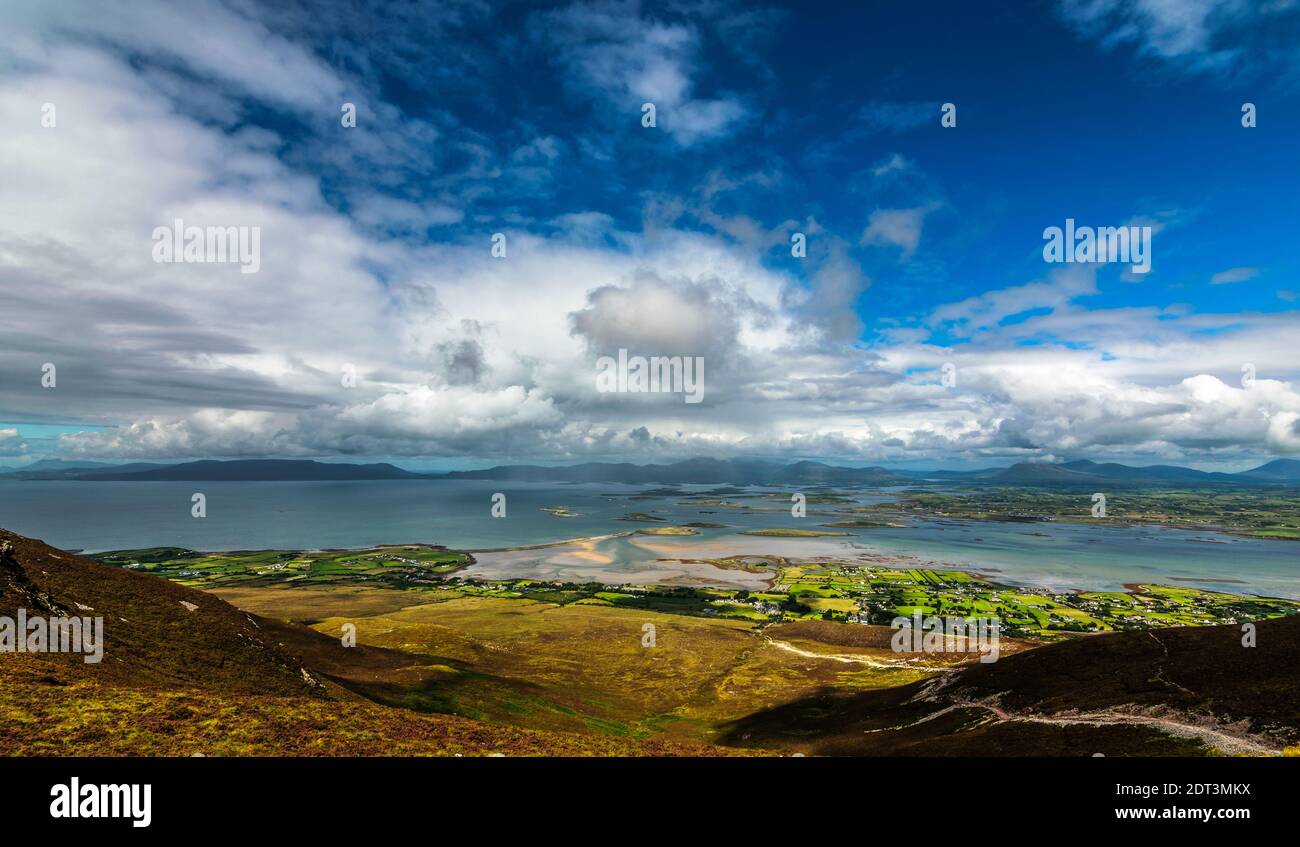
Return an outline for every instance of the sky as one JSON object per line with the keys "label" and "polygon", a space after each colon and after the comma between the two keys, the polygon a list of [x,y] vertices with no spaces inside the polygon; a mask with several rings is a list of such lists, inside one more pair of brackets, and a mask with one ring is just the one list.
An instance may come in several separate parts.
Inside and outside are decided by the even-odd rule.
{"label": "sky", "polygon": [[[1295,257],[1300,116],[1300,4],[1291,0],[1067,0],[1039,3],[583,3],[361,2],[5,2],[0,22],[0,467],[53,458],[118,462],[270,457],[393,462],[412,468],[464,468],[509,462],[668,461],[703,455],[928,468],[1087,459],[1239,470],[1300,451],[1300,285]],[[1044,231],[1076,226],[1149,228],[1149,272],[1124,263],[1047,263]],[[600,390],[600,361],[619,352],[702,361],[701,395]],[[256,232],[256,262],[160,260],[158,231],[175,224]]]}

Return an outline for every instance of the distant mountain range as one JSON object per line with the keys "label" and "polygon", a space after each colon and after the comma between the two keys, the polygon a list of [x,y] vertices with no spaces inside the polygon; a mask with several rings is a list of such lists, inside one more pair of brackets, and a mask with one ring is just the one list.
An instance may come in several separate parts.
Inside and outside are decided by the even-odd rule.
{"label": "distant mountain range", "polygon": [[1250,470],[1232,474],[1165,465],[1139,467],[1082,460],[1063,463],[1019,463],[1009,467],[969,471],[897,472],[880,467],[850,468],[809,461],[786,464],[765,461],[697,458],[669,464],[585,463],[568,466],[507,465],[485,469],[444,473],[416,473],[385,463],[362,464],[328,463],[306,460],[207,460],[175,464],[136,463],[119,465],[46,460],[4,474],[0,477],[24,480],[141,481],[314,481],[470,479],[527,482],[587,482],[640,484],[693,484],[890,486],[928,484],[1089,488],[1300,485],[1300,459],[1279,459]]}
{"label": "distant mountain range", "polygon": [[809,484],[844,485],[848,484],[891,485],[908,484],[914,479],[878,467],[866,468],[835,467],[807,460],[788,465],[754,460],[723,460],[698,458],[664,465],[588,463],[564,467],[550,467],[523,465],[503,466],[480,470],[451,472],[442,476],[449,479],[482,479],[518,481],[597,482],[644,484],[649,483],[695,483],[770,484],[774,485]]}
{"label": "distant mountain range", "polygon": [[39,472],[59,470],[121,467],[107,463],[71,461],[54,459],[43,459],[21,467],[0,467],[0,474],[23,472]]}
{"label": "distant mountain range", "polygon": [[1007,468],[997,468],[975,471],[941,471],[924,475],[929,479],[956,483],[1065,487],[1087,487],[1099,485],[1118,487],[1235,486],[1270,484],[1300,484],[1300,460],[1278,459],[1256,468],[1238,473],[1209,472],[1177,466],[1163,465],[1135,467],[1114,463],[1099,463],[1081,460],[1057,464],[1039,463],[1019,463]]}
{"label": "distant mountain range", "polygon": [[121,466],[103,462],[50,459],[44,459],[31,463],[20,470],[27,471],[37,471],[79,469],[116,468]]}

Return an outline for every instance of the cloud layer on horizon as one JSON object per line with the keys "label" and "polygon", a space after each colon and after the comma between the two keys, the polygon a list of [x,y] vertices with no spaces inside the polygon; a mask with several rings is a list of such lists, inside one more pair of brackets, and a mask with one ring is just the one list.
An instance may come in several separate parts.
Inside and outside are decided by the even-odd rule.
{"label": "cloud layer on horizon", "polygon": [[[1239,462],[1300,451],[1300,375],[1295,312],[1208,314],[1180,307],[1106,307],[1091,269],[1054,270],[933,306],[909,324],[865,338],[854,305],[871,294],[870,268],[845,245],[879,247],[881,263],[908,262],[924,242],[941,199],[867,210],[859,233],[820,233],[815,221],[757,220],[716,210],[734,181],[667,208],[662,197],[646,197],[644,226],[623,229],[599,209],[574,208],[560,221],[517,216],[505,227],[508,254],[496,258],[477,203],[490,190],[543,191],[585,139],[544,136],[504,146],[450,115],[412,115],[380,97],[364,62],[330,64],[244,3],[194,2],[206,37],[176,39],[178,23],[162,5],[122,4],[112,27],[93,29],[68,12],[20,3],[23,31],[1,48],[0,157],[9,164],[0,202],[0,421],[102,426],[59,436],[54,450],[67,459],[172,459],[264,456],[515,459],[678,458],[702,454],[817,457],[854,462],[974,462],[1065,457]],[[664,128],[681,148],[725,138],[753,109],[743,96],[706,87],[699,28],[652,19],[634,3],[572,6],[547,18],[546,40],[566,56],[562,72],[582,97],[656,99],[665,104]],[[262,269],[243,275],[235,265],[154,264],[150,233],[174,220],[261,227]],[[621,348],[646,355],[703,356],[706,402],[688,406],[680,396],[600,394],[594,361]],[[762,258],[796,229],[813,234],[806,269],[785,269]],[[1161,55],[1192,50],[1198,37],[1192,20],[1186,30],[1146,36]],[[384,123],[384,133],[338,128],[344,100]],[[0,457],[34,456],[17,428],[0,426]],[[1079,27],[1101,25],[1101,9],[1070,4]],[[454,27],[484,12],[467,4],[439,26]],[[402,197],[402,185],[417,179],[436,186],[421,196]],[[57,103],[57,129],[40,126],[40,106]],[[648,36],[628,42],[627,20],[644,20]],[[41,367],[57,365],[57,388],[41,386]],[[262,110],[310,127],[292,134]],[[944,364],[955,366],[956,384],[941,382]]]}

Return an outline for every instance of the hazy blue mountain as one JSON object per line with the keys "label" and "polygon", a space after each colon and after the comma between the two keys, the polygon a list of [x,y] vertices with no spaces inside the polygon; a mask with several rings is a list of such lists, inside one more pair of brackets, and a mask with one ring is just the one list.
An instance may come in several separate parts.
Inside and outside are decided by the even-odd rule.
{"label": "hazy blue mountain", "polygon": [[1256,468],[1234,475],[1254,480],[1288,483],[1300,483],[1300,460],[1294,459],[1277,459]]}
{"label": "hazy blue mountain", "polygon": [[852,468],[831,466],[816,462],[799,462],[788,465],[758,460],[725,460],[698,458],[669,464],[587,463],[565,467],[552,467],[520,465],[448,473],[442,476],[449,479],[486,479],[516,481],[597,482],[640,484],[655,483],[695,483],[772,484],[776,485],[853,484],[892,485],[909,483],[910,479],[881,468]]}
{"label": "hazy blue mountain", "polygon": [[73,462],[66,465],[59,464],[57,460],[45,460],[16,470],[10,475],[15,478],[27,480],[75,480],[99,478],[98,474],[113,474],[120,475],[149,470],[166,468],[172,466],[153,463],[132,463],[117,465],[98,463],[91,463],[84,465]]}
{"label": "hazy blue mountain", "polygon": [[1197,470],[1178,466],[1162,465],[1135,467],[1114,463],[1098,463],[1086,460],[1062,463],[1060,467],[1071,471],[1101,476],[1105,478],[1143,482],[1212,482],[1232,475]]}
{"label": "hazy blue mountain", "polygon": [[927,474],[926,478],[950,483],[1040,486],[1093,486],[1130,487],[1227,486],[1300,483],[1300,461],[1286,459],[1274,461],[1253,470],[1237,473],[1211,472],[1171,465],[1131,466],[1115,463],[1097,463],[1086,459],[1062,463],[1019,463],[1006,468],[992,468],[966,472],[940,471]]}
{"label": "hazy blue mountain", "polygon": [[1075,482],[1084,483],[1104,478],[1083,470],[1073,470],[1060,464],[1025,462],[1002,468],[988,468],[969,471],[934,471],[916,475],[921,479],[948,483],[967,484],[1046,485]]}
{"label": "hazy blue mountain", "polygon": [[60,478],[60,474],[85,471],[91,469],[120,467],[108,463],[87,461],[51,459],[42,459],[26,465],[17,467],[0,467],[0,474],[51,474],[50,478]]}
{"label": "hazy blue mountain", "polygon": [[426,477],[385,463],[359,465],[328,463],[306,460],[240,460],[222,461],[204,460],[168,466],[157,466],[134,470],[118,469],[96,469],[82,474],[77,478],[88,480],[113,481],[312,481],[406,479],[418,479]]}
{"label": "hazy blue mountain", "polygon": [[309,460],[205,460],[176,464],[136,463],[117,465],[46,460],[0,473],[11,479],[32,480],[163,481],[299,481],[429,479],[472,479],[541,482],[588,482],[642,484],[715,484],[799,486],[824,485],[859,485],[886,486],[916,484],[1035,486],[1054,487],[1139,487],[1300,485],[1300,459],[1279,459],[1240,473],[1210,472],[1170,465],[1135,466],[1079,460],[1062,463],[1019,463],[1008,467],[961,471],[896,472],[880,467],[852,468],[805,460],[789,464],[760,460],[695,458],[668,464],[646,464],[589,462],[568,466],[511,465],[441,474],[415,473],[387,463],[362,464],[328,463]]}
{"label": "hazy blue mountain", "polygon": [[109,468],[118,467],[110,463],[90,461],[53,459],[41,459],[18,469],[25,472],[32,471],[66,470],[72,469]]}

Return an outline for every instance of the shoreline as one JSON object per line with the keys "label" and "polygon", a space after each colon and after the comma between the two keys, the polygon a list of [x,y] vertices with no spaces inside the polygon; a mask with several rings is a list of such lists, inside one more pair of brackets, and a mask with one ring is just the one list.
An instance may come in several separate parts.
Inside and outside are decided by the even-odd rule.
{"label": "shoreline", "polygon": [[[975,523],[1018,523],[1026,525],[1060,523],[1087,526],[1128,528],[1141,528],[1158,527],[1171,530],[1196,532],[1215,533],[1240,538],[1264,541],[1300,541],[1300,536],[1278,535],[1256,535],[1245,529],[1215,524],[1190,525],[1154,520],[1137,520],[1130,518],[1113,518],[1099,519],[1076,515],[1028,516],[1000,515],[957,515],[939,514],[917,510],[899,509],[898,513],[910,517],[938,521],[967,521]],[[1205,543],[1232,543],[1225,541],[1206,541]],[[888,527],[893,528],[913,528],[914,524],[904,527]]]}
{"label": "shoreline", "polygon": [[[1057,594],[1106,593],[1098,589],[1072,588],[1058,589],[1046,585],[1017,581],[998,571],[981,570],[906,554],[862,551],[854,554],[804,557],[746,553],[720,557],[657,557],[654,561],[711,566],[723,571],[738,570],[758,576],[768,576],[764,581],[769,588],[774,587],[779,576],[778,570],[752,570],[717,564],[722,561],[761,558],[784,561],[785,567],[803,564],[828,563],[852,566],[864,566],[863,559],[870,559],[868,566],[885,567],[906,565],[912,568],[960,572],[982,583],[1007,589]],[[584,537],[555,542],[506,548],[463,550],[465,554],[523,552],[554,547],[583,545],[611,539],[636,536],[639,532],[633,531]],[[1213,591],[1234,596],[1292,602],[1296,599],[1252,592],[1235,592],[1209,588],[1200,588],[1205,591]],[[1124,582],[1121,593],[1136,594],[1144,592],[1143,586],[1180,587],[1157,582]],[[1224,584],[1228,581],[1245,585],[1244,581],[1209,578],[1168,577],[1171,581],[1191,584],[1198,582]],[[670,587],[671,583],[610,582],[610,584],[637,587],[656,585]],[[562,584],[562,580],[539,578],[534,581]],[[489,581],[505,578],[475,577]],[[819,537],[804,537],[808,540],[823,540]]]}
{"label": "shoreline", "polygon": [[[907,554],[860,550],[854,553],[803,557],[765,553],[742,553],[713,557],[659,556],[646,561],[711,567],[724,572],[736,570],[760,578],[766,588],[771,589],[777,584],[780,568],[803,564],[828,563],[851,566],[898,567],[959,572],[985,584],[1007,589],[1050,594],[1105,593],[1102,589],[1067,588],[1059,589],[1038,583],[1016,580],[999,571],[943,562]],[[266,548],[198,551],[187,547],[174,547],[199,555],[238,555],[271,551],[295,554],[340,553],[408,547],[459,553],[467,557],[467,562],[443,576],[462,575],[467,569],[486,564],[475,554],[510,554],[572,546],[575,557],[591,556],[590,548],[600,542],[643,535],[638,529],[620,532],[576,537],[543,543],[494,548],[457,548],[425,542],[389,543],[340,547]],[[486,582],[522,579],[557,585],[574,581],[551,577],[497,576],[476,575],[462,577]],[[1198,589],[1238,597],[1295,602],[1295,598],[1246,591],[1242,592],[1202,587]],[[719,563],[744,559],[766,559],[785,563],[770,569],[727,566]],[[1229,583],[1248,584],[1240,579],[1171,577],[1170,581],[1192,585],[1210,583],[1221,585]],[[671,588],[678,581],[624,581],[616,579],[593,580],[626,587],[662,586]],[[1121,593],[1138,594],[1144,591],[1143,586],[1180,587],[1159,582],[1123,582]],[[93,558],[107,553],[164,548],[172,545],[156,545],[152,547],[91,552],[64,550],[72,554]],[[825,537],[775,536],[784,541],[825,541]],[[727,588],[704,581],[697,584],[703,587]],[[693,581],[702,579],[683,573],[681,577]],[[996,518],[979,519],[961,518],[957,520],[1000,520]]]}

